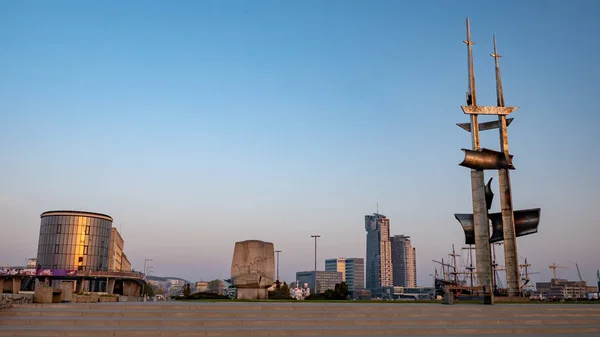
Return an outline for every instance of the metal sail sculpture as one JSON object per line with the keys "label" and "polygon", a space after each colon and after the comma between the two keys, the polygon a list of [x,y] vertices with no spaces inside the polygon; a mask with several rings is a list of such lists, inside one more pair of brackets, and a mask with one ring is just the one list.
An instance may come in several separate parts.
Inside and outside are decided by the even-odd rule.
{"label": "metal sail sculpture", "polygon": [[[518,109],[515,107],[505,107],[504,98],[498,58],[502,57],[497,53],[496,40],[494,35],[494,53],[490,55],[495,58],[497,106],[477,106],[472,50],[473,42],[470,35],[470,23],[467,17],[467,38],[465,42],[468,47],[469,89],[467,96],[467,105],[461,107],[464,113],[470,115],[471,122],[456,124],[472,135],[472,149],[462,149],[466,155],[460,165],[471,169],[471,178],[473,214],[455,214],[455,218],[459,221],[464,230],[466,244],[475,244],[477,273],[479,282],[483,289],[484,304],[493,304],[492,267],[490,257],[490,243],[504,241],[504,250],[508,291],[509,296],[520,296],[519,267],[516,243],[516,237],[536,233],[539,224],[540,208],[513,211],[509,169],[515,169],[512,162],[513,156],[509,153],[507,128],[513,120],[505,116]],[[484,183],[484,170],[498,170],[501,213],[489,213],[494,195],[491,189],[491,178],[486,187]],[[501,152],[480,147],[479,131],[489,130],[499,128]],[[478,115],[496,115],[499,120],[479,123]],[[492,223],[492,234],[490,238],[489,225],[490,219]]]}

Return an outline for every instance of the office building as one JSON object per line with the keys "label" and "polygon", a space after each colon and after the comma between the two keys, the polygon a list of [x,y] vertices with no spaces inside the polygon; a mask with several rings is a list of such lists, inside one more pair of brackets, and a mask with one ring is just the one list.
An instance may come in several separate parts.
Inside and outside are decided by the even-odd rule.
{"label": "office building", "polygon": [[98,213],[71,211],[51,211],[42,213],[37,255],[37,263],[40,268],[47,269],[78,270],[107,271],[109,264],[109,250],[112,224],[113,220],[110,216]]}
{"label": "office building", "polygon": [[117,229],[113,227],[111,230],[108,267],[110,271],[131,271],[131,264],[128,260],[124,252],[124,241]]}
{"label": "office building", "polygon": [[336,259],[329,259],[325,261],[325,267],[326,271],[337,272],[342,273],[342,281],[346,282],[349,291],[352,291],[360,289],[364,289],[364,258],[338,258]]}
{"label": "office building", "polygon": [[[34,292],[39,284],[45,283],[56,289],[62,289],[63,295],[65,287],[72,288],[76,292],[96,292],[136,297],[140,295],[143,287],[147,282],[145,278],[141,273],[131,272],[131,266],[126,257],[122,252],[123,244],[120,240],[121,257],[120,262],[122,271],[114,271],[109,269],[109,265],[115,265],[114,252],[109,256],[109,252],[113,246],[111,240],[117,240],[120,236],[111,235],[113,218],[105,214],[89,212],[56,210],[45,212],[40,215],[41,220],[38,243],[37,257],[28,260],[28,269],[12,268],[10,274],[5,274],[0,271],[0,284],[6,284],[7,279],[11,280],[13,293],[21,290]],[[0,286],[0,293],[7,289]]]}
{"label": "office building", "polygon": [[365,273],[364,258],[346,258],[346,268],[345,270],[346,274],[345,276],[349,291],[354,291],[366,288],[365,287]]}
{"label": "office building", "polygon": [[346,259],[344,258],[339,258],[335,259],[329,259],[325,260],[325,271],[340,272],[342,273],[342,281],[346,282]]}
{"label": "office building", "polygon": [[296,275],[297,284],[303,285],[303,284],[307,283],[310,290],[311,294],[319,294],[324,292],[327,290],[334,290],[336,285],[342,282],[342,272],[326,271],[316,271],[316,276],[317,286],[314,285],[315,279],[315,271],[305,271],[303,272],[297,272]]}
{"label": "office building", "polygon": [[383,287],[391,287],[393,284],[393,275],[391,255],[390,230],[390,221],[385,215],[374,213],[374,215],[365,215],[365,229],[367,233],[366,246],[366,289],[375,289]]}
{"label": "office building", "polygon": [[410,236],[397,235],[390,238],[392,254],[393,276],[393,285],[401,287],[410,287],[412,288],[416,287],[416,250],[411,245]]}

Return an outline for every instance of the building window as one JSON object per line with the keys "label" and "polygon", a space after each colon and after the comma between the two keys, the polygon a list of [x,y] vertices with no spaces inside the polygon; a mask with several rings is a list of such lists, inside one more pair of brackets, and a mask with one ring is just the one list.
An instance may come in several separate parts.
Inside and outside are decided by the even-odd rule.
{"label": "building window", "polygon": [[90,234],[90,226],[86,226],[85,230],[85,234],[88,235]]}
{"label": "building window", "polygon": [[86,244],[84,247],[83,255],[88,255],[88,247]]}
{"label": "building window", "polygon": [[79,257],[78,260],[78,262],[82,263],[83,261],[83,257]]}
{"label": "building window", "polygon": [[85,266],[78,266],[78,271],[82,271],[85,270]]}
{"label": "building window", "polygon": [[58,224],[57,227],[57,233],[60,234],[61,232],[61,224]]}
{"label": "building window", "polygon": [[57,243],[55,246],[54,253],[57,254],[59,253],[59,246]]}

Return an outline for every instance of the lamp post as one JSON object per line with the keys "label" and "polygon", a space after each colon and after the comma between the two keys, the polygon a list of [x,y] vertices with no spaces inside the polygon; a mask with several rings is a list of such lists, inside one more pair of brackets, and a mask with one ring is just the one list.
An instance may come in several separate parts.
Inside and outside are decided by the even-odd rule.
{"label": "lamp post", "polygon": [[314,289],[315,295],[317,292],[317,239],[320,238],[320,235],[311,235],[312,238],[314,238],[315,244],[315,252],[314,271]]}
{"label": "lamp post", "polygon": [[277,281],[279,281],[279,253],[283,252],[280,250],[276,250],[275,252],[277,255],[277,266],[276,266],[277,268],[276,273]]}

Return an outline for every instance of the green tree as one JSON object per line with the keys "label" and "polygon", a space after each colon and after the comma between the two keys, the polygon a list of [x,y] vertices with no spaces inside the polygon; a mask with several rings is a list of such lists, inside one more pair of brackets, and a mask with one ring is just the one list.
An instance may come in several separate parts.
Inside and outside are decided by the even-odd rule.
{"label": "green tree", "polygon": [[191,292],[191,288],[189,283],[185,285],[183,289],[183,295],[186,297],[190,296]]}
{"label": "green tree", "polygon": [[142,290],[142,296],[146,295],[147,296],[152,297],[155,295],[153,287],[148,284],[144,284]]}
{"label": "green tree", "polygon": [[[322,295],[323,295],[324,299],[329,300],[344,300],[348,299],[349,293],[347,285],[344,281],[340,283],[335,285],[335,287],[333,290],[331,289],[326,290]],[[313,298],[317,300],[317,297]]]}
{"label": "green tree", "polygon": [[343,299],[347,299],[349,295],[349,291],[346,282],[342,282],[338,284],[336,284],[335,289],[335,293],[341,297]]}
{"label": "green tree", "polygon": [[282,297],[285,298],[291,298],[290,294],[290,290],[286,282],[285,281],[279,290],[279,293],[280,291]]}

